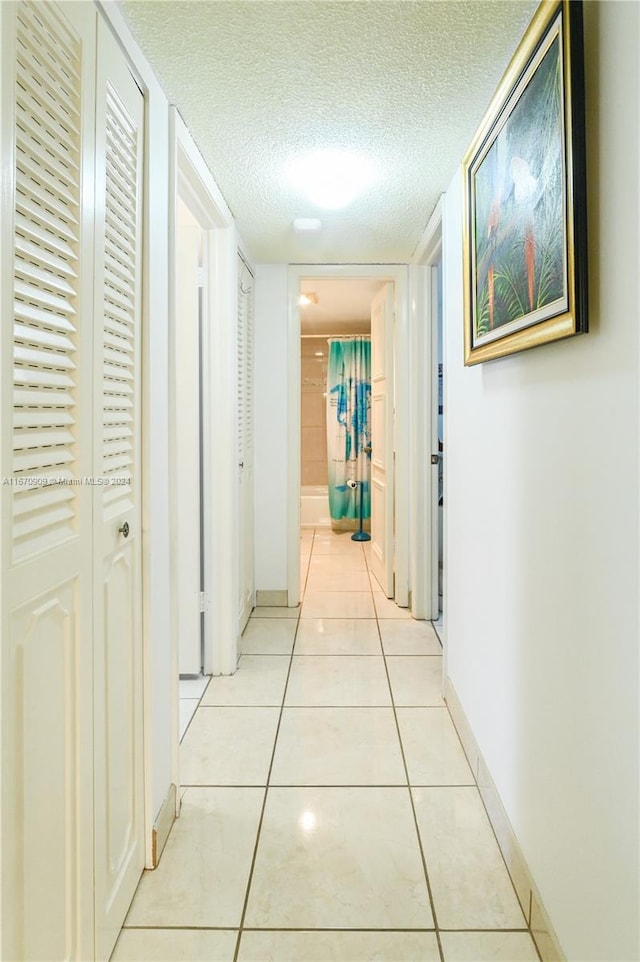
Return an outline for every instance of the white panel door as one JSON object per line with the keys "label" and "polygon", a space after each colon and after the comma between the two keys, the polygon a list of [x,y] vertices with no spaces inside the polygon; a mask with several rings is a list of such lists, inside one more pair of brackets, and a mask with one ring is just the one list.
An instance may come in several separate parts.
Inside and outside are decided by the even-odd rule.
{"label": "white panel door", "polygon": [[86,147],[93,130],[95,10],[90,4],[0,3],[3,42],[2,131],[1,260],[1,485],[2,819],[2,960],[75,960],[93,958],[92,805],[91,487],[82,480],[92,474],[91,436],[92,240],[93,176]]}
{"label": "white panel door", "polygon": [[99,18],[96,111],[95,329],[94,474],[102,484],[94,486],[94,635],[95,667],[94,678],[96,959],[108,959],[144,867],[142,715],[140,393],[141,241],[144,100],[107,25]]}
{"label": "white panel door", "polygon": [[239,484],[239,638],[242,633],[254,606],[254,568],[253,457],[253,336],[254,278],[242,259],[238,257],[238,448]]}
{"label": "white panel door", "polygon": [[199,248],[202,232],[197,226],[179,226],[176,230],[176,282],[175,329],[172,343],[175,367],[175,416],[177,420],[175,438],[177,501],[176,561],[179,661],[179,673],[199,675],[202,665],[200,599],[200,395],[199,322]]}
{"label": "white panel door", "polygon": [[375,297],[371,306],[371,381],[372,385],[371,424],[372,447],[371,462],[371,537],[370,558],[371,570],[386,596],[392,598],[394,594],[394,466],[393,355],[394,307],[394,285],[389,281]]}

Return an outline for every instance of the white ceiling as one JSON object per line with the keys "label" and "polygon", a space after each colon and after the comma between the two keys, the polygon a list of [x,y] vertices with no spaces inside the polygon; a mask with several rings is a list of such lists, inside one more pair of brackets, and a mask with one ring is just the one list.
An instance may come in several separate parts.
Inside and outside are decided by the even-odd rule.
{"label": "white ceiling", "polygon": [[[536,0],[279,0],[119,0],[137,42],[153,66],[170,100],[177,105],[230,207],[251,256],[258,262],[336,263],[407,262],[414,251],[440,194],[447,188],[503,72],[536,7]],[[374,164],[377,181],[347,208],[336,211],[320,210],[289,184],[286,166],[295,155],[325,146],[358,152]],[[292,221],[299,217],[320,218],[324,227],[318,235],[301,235],[293,232]]]}

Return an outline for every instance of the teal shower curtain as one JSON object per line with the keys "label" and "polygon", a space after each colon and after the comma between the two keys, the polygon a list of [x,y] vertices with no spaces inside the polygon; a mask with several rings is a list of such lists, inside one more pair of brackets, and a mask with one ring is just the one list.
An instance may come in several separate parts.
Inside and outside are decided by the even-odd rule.
{"label": "teal shower curtain", "polygon": [[[371,349],[369,337],[355,337],[347,339],[330,339],[327,384],[327,426],[329,503],[331,516],[334,520],[359,518],[361,493],[363,500],[363,518],[370,518],[370,469]],[[358,488],[348,487],[349,480],[363,482]]]}

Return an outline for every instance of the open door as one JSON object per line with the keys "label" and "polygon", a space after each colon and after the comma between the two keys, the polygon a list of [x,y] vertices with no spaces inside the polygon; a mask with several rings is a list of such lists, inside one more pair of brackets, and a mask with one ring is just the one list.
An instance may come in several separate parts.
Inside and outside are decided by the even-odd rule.
{"label": "open door", "polygon": [[394,595],[394,483],[393,368],[394,302],[394,284],[388,281],[373,300],[371,307],[371,373],[372,393],[371,416],[372,420],[371,491],[371,570],[386,596],[391,599]]}

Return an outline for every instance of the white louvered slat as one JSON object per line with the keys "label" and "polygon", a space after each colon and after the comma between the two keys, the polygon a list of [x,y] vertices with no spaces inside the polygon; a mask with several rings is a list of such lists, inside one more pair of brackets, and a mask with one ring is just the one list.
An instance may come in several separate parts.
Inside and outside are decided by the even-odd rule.
{"label": "white louvered slat", "polygon": [[250,463],[253,464],[253,452],[254,434],[253,430],[254,420],[254,350],[253,346],[254,308],[254,282],[251,276],[250,289],[247,295],[246,343],[245,404],[245,422],[246,446],[248,450]]}
{"label": "white louvered slat", "polygon": [[13,507],[12,552],[17,561],[54,547],[74,534],[76,522],[76,438],[77,370],[77,263],[80,241],[80,47],[53,9],[45,4],[20,4],[17,15],[16,122],[14,253],[13,422]]}
{"label": "white louvered slat", "polygon": [[133,403],[136,360],[135,355],[136,290],[135,286],[138,221],[138,176],[137,172],[138,132],[117,95],[108,86],[106,109],[105,247],[103,305],[103,475],[112,482],[103,488],[103,510],[107,512],[124,511],[133,499],[133,454],[136,440]]}
{"label": "white louvered slat", "polygon": [[239,281],[238,286],[238,373],[237,389],[238,409],[238,448],[241,462],[248,466],[252,463],[253,431],[253,277],[240,256],[238,262]]}

